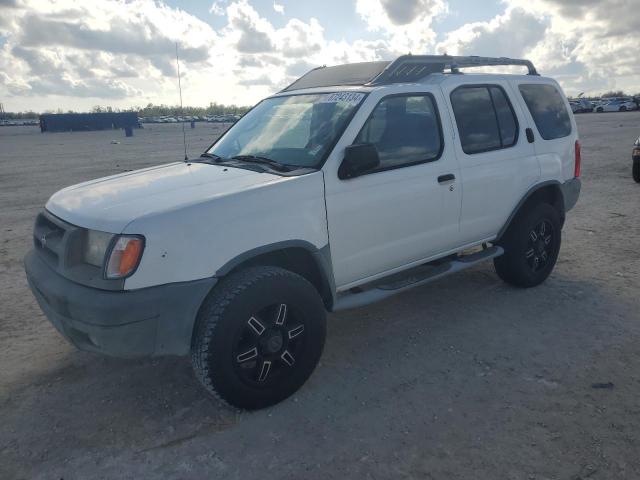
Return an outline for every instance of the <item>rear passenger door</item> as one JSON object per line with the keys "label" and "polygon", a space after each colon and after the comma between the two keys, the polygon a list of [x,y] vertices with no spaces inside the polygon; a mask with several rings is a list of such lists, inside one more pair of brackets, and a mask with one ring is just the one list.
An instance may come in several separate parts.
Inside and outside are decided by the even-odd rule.
{"label": "rear passenger door", "polygon": [[449,106],[456,130],[455,149],[461,169],[462,189],[462,205],[460,219],[460,238],[462,244],[491,239],[496,235],[524,194],[540,178],[540,170],[533,146],[528,140],[525,131],[529,124],[519,103],[514,100],[515,93],[508,82],[496,81],[484,84],[448,82],[443,85],[444,92],[450,101]]}

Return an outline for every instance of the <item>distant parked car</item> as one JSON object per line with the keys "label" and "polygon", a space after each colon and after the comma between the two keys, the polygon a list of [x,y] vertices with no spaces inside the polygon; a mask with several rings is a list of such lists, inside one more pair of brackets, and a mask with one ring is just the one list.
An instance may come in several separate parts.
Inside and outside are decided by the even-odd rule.
{"label": "distant parked car", "polygon": [[572,109],[573,113],[582,113],[593,112],[594,106],[591,102],[585,99],[576,99],[570,101],[570,105]]}
{"label": "distant parked car", "polygon": [[637,110],[639,106],[629,98],[614,98],[604,104],[599,105],[596,109],[597,112],[614,112],[618,111],[621,112],[626,111]]}
{"label": "distant parked car", "polygon": [[635,182],[640,183],[640,137],[634,142],[634,147],[632,151],[632,157],[633,163],[632,170],[633,178]]}

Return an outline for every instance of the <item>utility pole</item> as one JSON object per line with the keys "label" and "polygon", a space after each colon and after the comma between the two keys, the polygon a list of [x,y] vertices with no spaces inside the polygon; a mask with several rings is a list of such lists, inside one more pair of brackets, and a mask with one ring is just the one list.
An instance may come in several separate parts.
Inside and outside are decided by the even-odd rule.
{"label": "utility pole", "polygon": [[0,120],[4,120],[5,118],[5,112],[4,107],[2,102],[0,102]]}

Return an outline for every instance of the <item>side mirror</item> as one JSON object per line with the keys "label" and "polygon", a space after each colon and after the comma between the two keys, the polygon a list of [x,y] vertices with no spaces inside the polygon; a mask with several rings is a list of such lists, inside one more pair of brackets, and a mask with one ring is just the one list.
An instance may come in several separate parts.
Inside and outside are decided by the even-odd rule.
{"label": "side mirror", "polygon": [[345,156],[338,170],[338,177],[341,179],[347,179],[359,176],[376,168],[380,165],[380,161],[376,147],[372,144],[368,143],[352,144],[345,148]]}

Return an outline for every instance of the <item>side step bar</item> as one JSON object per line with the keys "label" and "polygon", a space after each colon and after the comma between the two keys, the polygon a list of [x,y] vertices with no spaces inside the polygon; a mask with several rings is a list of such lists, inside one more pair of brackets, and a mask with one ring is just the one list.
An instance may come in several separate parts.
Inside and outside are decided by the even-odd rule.
{"label": "side step bar", "polygon": [[372,283],[370,287],[366,286],[357,288],[338,296],[333,311],[337,311],[359,307],[382,300],[409,289],[423,285],[453,273],[461,271],[482,262],[502,255],[505,251],[499,246],[493,246],[469,255],[462,256],[449,260],[438,260],[385,278]]}

